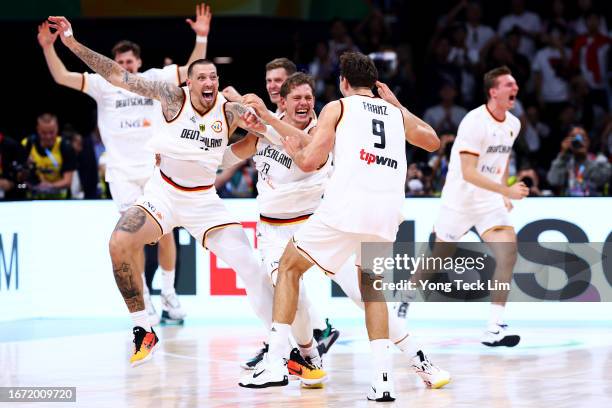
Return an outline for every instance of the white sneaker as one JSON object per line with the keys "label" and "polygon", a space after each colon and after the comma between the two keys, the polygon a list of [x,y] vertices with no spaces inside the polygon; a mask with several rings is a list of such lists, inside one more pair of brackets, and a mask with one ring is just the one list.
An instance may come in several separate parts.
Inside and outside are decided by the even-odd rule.
{"label": "white sneaker", "polygon": [[449,383],[451,378],[448,372],[439,368],[429,361],[429,360],[420,349],[412,360],[411,364],[415,372],[422,380],[428,388],[436,389],[440,388]]}
{"label": "white sneaker", "polygon": [[499,323],[488,327],[481,339],[481,343],[486,346],[495,347],[501,346],[512,347],[516,346],[520,341],[520,336],[509,332],[507,324]]}
{"label": "white sneaker", "polygon": [[149,293],[148,292],[143,294],[144,297],[145,309],[147,313],[149,322],[152,326],[158,325],[160,322],[160,317],[155,308],[153,304]]}
{"label": "white sneaker", "polygon": [[254,370],[244,375],[239,382],[240,387],[255,388],[264,388],[278,386],[284,386],[288,385],[288,371],[286,366],[282,360],[274,363],[269,361],[267,353],[260,363],[256,366]]}
{"label": "white sneaker", "polygon": [[186,314],[181,307],[178,297],[176,293],[166,294],[161,293],[162,308],[162,312],[161,319],[165,323],[183,324]]}
{"label": "white sneaker", "polygon": [[370,389],[367,395],[367,399],[372,401],[381,402],[389,402],[395,400],[395,394],[393,381],[391,377],[388,373],[380,373],[371,385]]}

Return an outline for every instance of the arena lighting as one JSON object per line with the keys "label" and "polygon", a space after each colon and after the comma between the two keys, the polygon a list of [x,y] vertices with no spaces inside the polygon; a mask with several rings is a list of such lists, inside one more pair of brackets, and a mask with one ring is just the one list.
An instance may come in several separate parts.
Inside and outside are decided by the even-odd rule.
{"label": "arena lighting", "polygon": [[233,62],[233,58],[231,57],[215,57],[214,59],[214,63],[217,64],[230,64]]}

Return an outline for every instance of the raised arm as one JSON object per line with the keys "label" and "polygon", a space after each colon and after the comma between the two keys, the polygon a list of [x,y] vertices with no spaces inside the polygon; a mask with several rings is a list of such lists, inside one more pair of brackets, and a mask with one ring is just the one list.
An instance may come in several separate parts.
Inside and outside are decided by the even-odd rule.
{"label": "raised arm", "polygon": [[38,26],[38,33],[37,38],[40,46],[41,46],[47,65],[52,76],[56,83],[77,90],[82,90],[84,78],[82,73],[68,71],[56,52],[54,46],[55,41],[59,32],[51,33],[49,23],[45,21]]}
{"label": "raised arm", "polygon": [[180,110],[184,102],[185,94],[180,87],[161,81],[149,81],[137,75],[129,73],[114,61],[86,47],[78,42],[74,37],[70,23],[65,17],[49,17],[50,27],[55,28],[63,43],[88,66],[112,84],[143,96],[159,100],[161,103],[164,116],[169,120],[174,119]]}
{"label": "raised arm", "polygon": [[179,67],[179,78],[181,83],[187,79],[187,71],[190,64],[197,60],[206,58],[207,50],[208,35],[210,30],[210,23],[212,16],[210,6],[203,3],[196,5],[196,17],[195,21],[188,19],[185,20],[196,34],[196,41],[192,52],[186,64]]}
{"label": "raised arm", "polygon": [[380,97],[389,103],[397,107],[401,110],[403,118],[405,131],[405,137],[408,142],[429,152],[433,152],[439,149],[440,142],[434,129],[428,124],[412,113],[399,102],[387,85],[377,80],[376,84],[378,91]]}

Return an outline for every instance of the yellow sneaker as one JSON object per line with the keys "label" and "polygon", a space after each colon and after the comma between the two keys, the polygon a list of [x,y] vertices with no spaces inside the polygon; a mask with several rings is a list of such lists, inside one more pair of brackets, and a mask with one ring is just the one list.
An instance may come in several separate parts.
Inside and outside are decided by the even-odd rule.
{"label": "yellow sneaker", "polygon": [[143,328],[138,326],[133,328],[134,340],[134,351],[130,359],[131,366],[135,367],[144,363],[150,360],[159,343],[159,339],[153,329],[149,333]]}
{"label": "yellow sneaker", "polygon": [[327,381],[327,373],[308,359],[304,359],[297,348],[295,348],[291,351],[290,358],[287,363],[287,366],[289,374],[297,377],[301,380],[302,384],[305,388],[322,388],[324,382]]}

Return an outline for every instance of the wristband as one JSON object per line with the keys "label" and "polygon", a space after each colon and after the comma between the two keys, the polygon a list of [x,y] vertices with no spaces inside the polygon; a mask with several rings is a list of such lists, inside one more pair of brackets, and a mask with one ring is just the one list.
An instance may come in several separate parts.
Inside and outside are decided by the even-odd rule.
{"label": "wristband", "polygon": [[204,36],[196,35],[196,43],[207,43],[207,36]]}
{"label": "wristband", "polygon": [[69,37],[73,36],[73,32],[71,28],[68,28],[67,30],[63,32],[63,36],[65,37]]}

